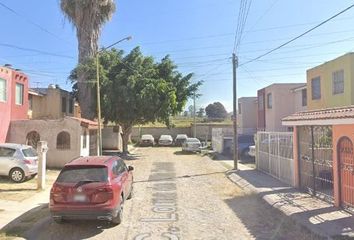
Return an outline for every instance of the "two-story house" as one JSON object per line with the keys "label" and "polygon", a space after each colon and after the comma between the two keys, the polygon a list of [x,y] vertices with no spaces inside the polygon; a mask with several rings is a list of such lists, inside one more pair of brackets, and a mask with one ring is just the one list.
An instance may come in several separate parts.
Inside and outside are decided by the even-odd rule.
{"label": "two-story house", "polygon": [[7,136],[10,123],[12,120],[27,119],[28,101],[28,76],[23,73],[19,70],[12,69],[10,65],[5,65],[5,67],[0,67],[0,143],[5,142]]}
{"label": "two-story house", "polygon": [[354,53],[349,53],[308,70],[307,71],[308,106],[308,110],[312,110],[336,107],[347,106],[354,105]]}
{"label": "two-story house", "polygon": [[62,118],[66,116],[74,116],[75,110],[75,104],[74,99],[71,93],[67,91],[62,89],[57,85],[52,84],[45,88],[33,88],[29,89],[29,119],[57,119]]}
{"label": "two-story house", "polygon": [[306,91],[302,91],[306,83],[276,83],[278,84],[273,84],[262,89],[258,90],[257,97],[258,103],[257,110],[258,108],[257,119],[257,131],[282,132],[291,130],[292,129],[282,125],[282,118],[283,118],[294,113],[298,110],[297,103],[301,102],[301,106],[302,104],[306,95]]}
{"label": "two-story house", "polygon": [[257,129],[257,97],[243,97],[238,99],[238,113],[237,117],[239,133],[242,134],[252,134],[256,133]]}

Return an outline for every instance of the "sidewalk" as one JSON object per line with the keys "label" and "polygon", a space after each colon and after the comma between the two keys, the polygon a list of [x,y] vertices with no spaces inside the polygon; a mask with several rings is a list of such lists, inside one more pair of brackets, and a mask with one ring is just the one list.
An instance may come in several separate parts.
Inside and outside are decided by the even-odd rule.
{"label": "sidewalk", "polygon": [[[292,217],[295,221],[317,234],[331,239],[334,237],[345,236],[354,238],[354,216],[340,209],[336,208],[332,205],[309,195],[285,184],[270,176],[239,163],[239,171],[230,171],[228,174],[229,179],[241,187],[246,191],[258,193],[262,198],[264,200],[272,206],[278,209],[286,215]],[[216,161],[221,163],[225,166],[226,164],[233,168],[233,161],[225,161]],[[344,240],[348,238],[340,238]]]}
{"label": "sidewalk", "polygon": [[46,207],[48,204],[49,199],[50,187],[46,186],[48,187],[44,190],[37,193],[33,196],[21,202],[0,200],[0,230],[3,230],[3,226],[4,227],[10,223],[13,224],[15,219],[17,219],[24,214],[34,209],[41,207]]}

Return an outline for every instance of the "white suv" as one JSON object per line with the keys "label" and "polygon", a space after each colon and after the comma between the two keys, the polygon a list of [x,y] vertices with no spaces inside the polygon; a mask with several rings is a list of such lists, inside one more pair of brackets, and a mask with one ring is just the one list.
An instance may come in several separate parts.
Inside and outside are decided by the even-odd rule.
{"label": "white suv", "polygon": [[4,176],[8,176],[13,181],[18,183],[23,182],[25,178],[29,178],[33,177],[37,174],[38,170],[38,159],[36,151],[30,146],[25,145],[8,143],[3,143],[5,144],[0,144],[0,175]]}

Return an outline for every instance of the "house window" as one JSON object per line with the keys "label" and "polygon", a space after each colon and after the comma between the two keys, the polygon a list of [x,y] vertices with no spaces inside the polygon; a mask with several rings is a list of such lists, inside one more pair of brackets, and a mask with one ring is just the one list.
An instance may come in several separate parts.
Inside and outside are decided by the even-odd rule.
{"label": "house window", "polygon": [[57,136],[57,146],[56,144],[57,149],[61,150],[65,150],[70,149],[70,134],[68,132],[62,131],[64,132],[60,132]]}
{"label": "house window", "polygon": [[74,102],[73,104],[73,99],[70,99],[69,102],[69,113],[72,114],[73,112],[73,108]]}
{"label": "house window", "polygon": [[6,102],[7,98],[7,94],[6,90],[7,90],[6,84],[6,80],[4,79],[0,79],[0,101],[2,102]]}
{"label": "house window", "polygon": [[23,105],[23,101],[24,89],[24,85],[22,84],[16,83],[15,92],[15,101],[16,105]]}
{"label": "house window", "polygon": [[66,113],[67,102],[65,97],[62,97],[62,102],[61,100],[62,108],[62,112],[65,113]]}
{"label": "house window", "polygon": [[340,94],[344,93],[344,70],[338,70],[340,71],[333,72],[332,75],[332,93],[333,95]]}
{"label": "house window", "polygon": [[87,134],[86,130],[84,130],[83,137],[83,149],[86,149],[87,147]]}
{"label": "house window", "polygon": [[272,109],[272,94],[270,93],[268,94],[267,95],[267,107],[268,109]]}
{"label": "house window", "polygon": [[259,110],[263,110],[264,108],[264,96],[263,95],[259,95],[258,100],[258,106]]}
{"label": "house window", "polygon": [[238,103],[238,114],[241,114],[241,103]]}
{"label": "house window", "polygon": [[320,77],[316,77],[311,80],[312,100],[316,100],[321,98],[321,79]]}
{"label": "house window", "polygon": [[307,89],[303,89],[302,92],[302,106],[307,106]]}
{"label": "house window", "polygon": [[30,94],[28,98],[29,102],[29,109],[32,110],[33,108],[33,96]]}

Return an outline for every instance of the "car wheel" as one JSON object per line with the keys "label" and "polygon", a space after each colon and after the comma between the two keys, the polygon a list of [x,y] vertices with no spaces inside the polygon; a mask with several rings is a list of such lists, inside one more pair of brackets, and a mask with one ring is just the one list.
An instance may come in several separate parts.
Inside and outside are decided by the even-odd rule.
{"label": "car wheel", "polygon": [[128,200],[132,198],[133,196],[133,186],[132,184],[130,191],[130,192],[127,198]]}
{"label": "car wheel", "polygon": [[25,178],[25,176],[24,171],[20,168],[15,168],[11,170],[9,176],[11,180],[17,183],[21,183]]}
{"label": "car wheel", "polygon": [[123,217],[123,213],[124,199],[122,195],[120,197],[120,203],[118,211],[117,216],[113,217],[111,222],[115,225],[119,225],[122,221]]}

